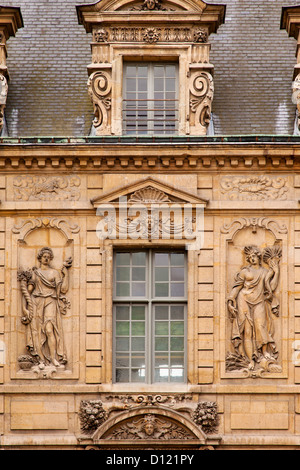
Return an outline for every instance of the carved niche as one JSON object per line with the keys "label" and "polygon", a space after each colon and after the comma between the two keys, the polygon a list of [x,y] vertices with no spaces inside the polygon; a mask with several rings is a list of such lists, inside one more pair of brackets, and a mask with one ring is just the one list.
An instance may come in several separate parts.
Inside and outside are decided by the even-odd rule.
{"label": "carved niche", "polygon": [[94,109],[93,134],[98,135],[122,135],[122,108],[123,92],[122,87],[123,63],[128,60],[141,61],[145,59],[152,62],[161,61],[163,56],[168,61],[179,62],[179,77],[178,134],[206,135],[211,117],[211,110],[214,90],[213,77],[213,66],[210,62],[210,45],[208,41],[209,35],[216,32],[220,24],[224,23],[225,13],[225,5],[210,5],[203,1],[169,0],[102,0],[92,5],[82,5],[77,7],[79,23],[83,24],[87,32],[92,33],[92,60],[88,68],[88,90]]}
{"label": "carved niche", "polygon": [[15,332],[17,349],[13,352],[15,356],[12,363],[16,366],[12,368],[13,378],[58,378],[62,377],[75,378],[78,374],[76,335],[79,314],[78,307],[79,286],[73,275],[73,271],[78,269],[79,229],[79,225],[71,225],[67,220],[58,218],[27,219],[12,227],[13,240],[12,249],[12,265],[17,266],[16,279],[12,279],[12,285],[16,285],[19,295],[15,300],[15,289],[11,294],[12,311],[17,311],[16,319],[12,318],[18,326]]}
{"label": "carved niche", "polygon": [[284,340],[287,324],[288,311],[281,305],[289,305],[286,296],[286,287],[287,279],[286,266],[287,226],[280,224],[275,220],[263,218],[243,218],[234,220],[231,224],[224,225],[221,230],[226,259],[224,269],[224,276],[227,280],[224,292],[224,327],[226,332],[224,372],[226,376],[252,378],[260,377],[265,378],[284,375],[283,365],[285,361],[286,345]]}
{"label": "carved niche", "polygon": [[160,445],[172,445],[172,441],[178,445],[178,441],[194,441],[196,446],[206,444],[206,434],[210,434],[210,441],[220,439],[216,434],[218,425],[218,415],[216,403],[208,402],[194,402],[192,395],[147,395],[109,396],[105,395],[99,400],[81,401],[79,417],[83,434],[91,437],[92,444],[111,445],[125,442],[129,445],[138,445],[140,441],[148,441],[150,446],[160,441]]}

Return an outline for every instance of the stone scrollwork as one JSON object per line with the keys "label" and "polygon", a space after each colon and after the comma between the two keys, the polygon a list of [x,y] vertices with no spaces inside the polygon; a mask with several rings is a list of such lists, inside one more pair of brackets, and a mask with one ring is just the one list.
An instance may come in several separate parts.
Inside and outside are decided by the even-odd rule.
{"label": "stone scrollwork", "polygon": [[19,367],[24,370],[29,369],[45,377],[49,376],[58,369],[64,369],[67,362],[67,355],[64,340],[63,326],[61,316],[66,315],[67,311],[70,307],[70,302],[65,295],[69,289],[69,271],[72,266],[72,257],[68,258],[64,263],[60,271],[54,269],[51,265],[54,255],[52,249],[47,246],[39,250],[37,257],[39,263],[39,267],[34,267],[30,270],[18,272],[18,278],[22,295],[22,322],[26,327],[27,338],[26,341],[26,347],[29,354],[19,357]]}
{"label": "stone scrollwork", "polygon": [[231,325],[231,341],[234,352],[227,352],[226,363],[226,371],[240,370],[245,375],[251,377],[263,377],[265,373],[283,371],[278,363],[278,350],[274,335],[275,331],[273,316],[279,317],[280,311],[279,301],[275,292],[279,284],[280,270],[280,263],[282,256],[281,246],[276,245],[262,249],[254,245],[244,246],[244,252],[246,263],[235,276],[233,286],[227,300],[227,307]]}
{"label": "stone scrollwork", "polygon": [[300,74],[298,74],[293,82],[292,89],[292,97],[293,101],[297,106],[297,127],[299,132],[300,130]]}
{"label": "stone scrollwork", "polygon": [[0,133],[4,124],[4,112],[6,104],[8,91],[8,83],[6,78],[4,75],[0,74]]}
{"label": "stone scrollwork", "polygon": [[95,128],[100,128],[97,132],[107,134],[109,126],[109,118],[108,113],[111,108],[111,90],[112,86],[111,79],[111,73],[107,71],[96,71],[91,74],[88,80],[88,91],[92,101],[94,108],[94,119],[93,124]]}
{"label": "stone scrollwork", "polygon": [[214,84],[212,75],[208,72],[204,71],[199,71],[191,73],[190,86],[190,92],[191,96],[190,101],[190,108],[194,116],[194,123],[195,131],[200,131],[200,133],[205,134],[209,125],[211,117],[211,110],[214,92]]}

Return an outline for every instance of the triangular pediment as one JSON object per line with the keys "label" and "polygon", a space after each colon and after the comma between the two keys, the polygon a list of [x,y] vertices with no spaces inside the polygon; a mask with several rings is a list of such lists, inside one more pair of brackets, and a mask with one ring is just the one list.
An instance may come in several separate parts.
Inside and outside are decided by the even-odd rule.
{"label": "triangular pediment", "polygon": [[116,205],[120,203],[120,200],[129,204],[140,204],[144,205],[159,204],[191,204],[195,206],[198,205],[204,207],[208,204],[208,200],[200,198],[195,195],[173,187],[149,177],[143,180],[111,192],[92,199],[91,201],[95,208],[102,205],[109,204]]}

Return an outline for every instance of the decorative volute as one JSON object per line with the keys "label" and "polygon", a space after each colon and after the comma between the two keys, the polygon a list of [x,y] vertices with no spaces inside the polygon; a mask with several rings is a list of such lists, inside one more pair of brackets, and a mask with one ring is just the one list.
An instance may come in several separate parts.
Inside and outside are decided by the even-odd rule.
{"label": "decorative volute", "polygon": [[77,6],[79,23],[83,25],[88,33],[92,33],[92,61],[88,68],[88,86],[95,113],[94,126],[96,135],[122,135],[122,106],[123,92],[122,87],[123,63],[127,61],[150,61],[154,62],[169,61],[178,63],[179,71],[178,135],[205,135],[210,121],[214,88],[213,79],[213,66],[210,62],[210,50],[209,35],[216,32],[220,24],[224,22],[226,6],[222,5],[210,5],[201,0],[101,0],[95,4]]}
{"label": "decorative volute", "polygon": [[7,52],[6,45],[7,41],[11,36],[15,36],[17,29],[23,27],[23,22],[20,10],[20,8],[16,7],[10,7],[0,6],[0,134],[2,129],[4,120],[4,111],[6,103],[8,88],[9,75],[6,62],[7,56]]}
{"label": "decorative volute", "polygon": [[297,106],[297,125],[299,133],[300,131],[300,4],[299,6],[287,7],[282,7],[281,29],[286,29],[290,37],[294,37],[297,41],[296,56],[297,62],[294,68],[294,73],[293,77],[294,79],[292,88],[293,94],[293,101]]}

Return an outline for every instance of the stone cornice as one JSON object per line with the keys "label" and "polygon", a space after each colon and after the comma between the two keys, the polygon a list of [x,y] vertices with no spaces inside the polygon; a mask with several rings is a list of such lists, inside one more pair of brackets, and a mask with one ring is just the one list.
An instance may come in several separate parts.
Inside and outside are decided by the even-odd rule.
{"label": "stone cornice", "polygon": [[279,171],[300,170],[300,147],[298,142],[278,142],[274,143],[250,142],[232,142],[216,140],[199,142],[187,141],[166,141],[147,143],[117,140],[115,144],[104,139],[99,143],[92,143],[87,139],[70,139],[36,144],[24,139],[15,140],[3,139],[1,144],[0,169],[9,171],[27,168],[39,170],[47,168],[51,169],[68,170],[72,168],[78,170],[126,170],[130,171],[143,170],[149,171],[176,170],[192,171],[210,169],[220,170],[229,168],[240,170],[257,168],[263,170],[270,169]]}

